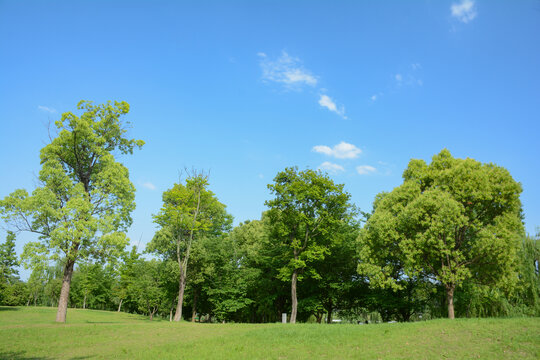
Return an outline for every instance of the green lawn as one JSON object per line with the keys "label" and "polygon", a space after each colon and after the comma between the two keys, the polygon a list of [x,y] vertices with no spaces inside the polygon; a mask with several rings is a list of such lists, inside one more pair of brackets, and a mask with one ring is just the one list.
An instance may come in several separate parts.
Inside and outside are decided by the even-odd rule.
{"label": "green lawn", "polygon": [[378,359],[382,358],[399,359],[474,359],[538,359],[540,355],[540,318],[436,320],[418,323],[357,325],[277,324],[210,324],[172,323],[165,321],[150,321],[144,317],[121,313],[75,309],[68,309],[68,320],[66,324],[54,324],[55,308],[0,307],[0,359],[109,359],[113,358],[144,359],[308,359],[316,358],[337,359]]}

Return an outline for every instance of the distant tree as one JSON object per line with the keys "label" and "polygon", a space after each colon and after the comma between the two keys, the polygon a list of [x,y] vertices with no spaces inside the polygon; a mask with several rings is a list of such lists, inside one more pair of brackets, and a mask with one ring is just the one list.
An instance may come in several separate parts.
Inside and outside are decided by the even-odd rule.
{"label": "distant tree", "polygon": [[321,278],[316,281],[316,294],[320,307],[317,307],[319,313],[316,320],[320,321],[321,310],[325,311],[327,318],[327,322],[331,323],[334,310],[346,310],[352,302],[349,296],[354,293],[353,288],[358,286],[358,280],[357,269],[358,259],[356,253],[356,239],[358,234],[359,224],[353,222],[345,223],[332,234],[334,239],[325,258],[314,264],[318,273],[321,274]]}
{"label": "distant tree", "polygon": [[138,306],[138,310],[148,314],[150,320],[153,320],[154,316],[159,309],[164,299],[164,293],[161,285],[161,281],[163,274],[163,263],[154,259],[149,261],[142,259],[140,259],[134,263],[133,271],[135,275],[129,287],[129,291]]}
{"label": "distant tree", "polygon": [[203,278],[197,283],[193,284],[194,295],[199,298],[204,297],[211,307],[211,312],[217,320],[236,321],[243,321],[242,314],[253,301],[248,295],[248,291],[254,280],[256,270],[242,266],[241,261],[242,253],[234,239],[227,235],[221,236],[210,236],[202,238],[194,247],[194,265],[192,274],[196,271]]}
{"label": "distant tree", "polygon": [[77,260],[92,257],[97,258],[116,255],[128,243],[124,232],[131,223],[130,213],[135,208],[134,197],[135,188],[129,180],[128,170],[120,163],[115,160],[114,153],[131,154],[134,148],[143,146],[143,141],[125,138],[126,128],[120,117],[128,113],[129,105],[125,102],[111,102],[96,106],[88,101],[81,101],[76,107],[83,112],[81,117],[67,111],[55,124],[58,130],[57,136],[41,150],[41,169],[39,175],[40,186],[29,195],[27,191],[22,189],[17,190],[0,202],[0,215],[16,229],[30,231],[40,235],[40,239],[55,259],[63,259],[64,272],[56,322],[65,322],[72,274]]}
{"label": "distant tree", "polygon": [[120,312],[124,303],[127,302],[128,304],[133,301],[130,297],[129,289],[135,277],[134,267],[140,256],[137,252],[137,247],[133,246],[131,251],[123,254],[123,262],[119,263],[118,276],[117,280],[112,289],[113,296],[117,299],[118,305],[117,312]]}
{"label": "distant tree", "polygon": [[271,228],[267,212],[263,213],[261,220],[247,221],[234,228],[229,237],[233,241],[238,267],[244,273],[242,277],[246,280],[247,287],[245,297],[253,301],[243,309],[244,316],[243,321],[256,322],[272,322],[281,321],[281,314],[287,310],[290,298],[290,290],[285,282],[279,279],[279,270],[287,264],[290,256],[288,247],[280,242],[272,241],[271,234]]}
{"label": "distant tree", "polygon": [[17,268],[16,268],[19,264],[15,250],[15,234],[9,230],[6,239],[4,243],[0,244],[0,283],[4,283],[10,285],[18,279],[18,272]]}
{"label": "distant tree", "polygon": [[283,171],[278,173],[274,179],[274,183],[267,186],[275,197],[264,203],[269,207],[268,216],[273,229],[272,237],[287,247],[289,255],[289,262],[279,270],[281,280],[290,279],[291,283],[291,302],[292,308],[290,322],[295,324],[298,310],[297,291],[297,282],[307,275],[318,279],[325,274],[318,274],[313,264],[327,255],[332,244],[335,239],[334,232],[341,227],[343,223],[349,221],[351,214],[350,195],[343,190],[343,185],[337,185],[326,175],[318,171],[308,170],[300,171],[296,168],[287,168]]}
{"label": "distant tree", "polygon": [[535,316],[540,316],[540,233],[534,237],[529,235],[524,237],[520,245],[518,256],[518,284],[515,296],[515,302],[520,306],[524,306],[526,315]]}
{"label": "distant tree", "polygon": [[479,284],[491,284],[509,281],[515,273],[517,242],[523,232],[520,201],[521,185],[514,180],[506,169],[492,164],[482,164],[472,159],[454,159],[447,149],[434,156],[429,166],[422,160],[411,160],[403,175],[404,183],[387,194],[383,194],[376,199],[373,212],[359,238],[360,258],[359,273],[369,276],[371,284],[401,290],[407,278],[425,277],[445,287],[449,318],[454,318],[454,295],[456,288],[469,279]]}
{"label": "distant tree", "polygon": [[161,256],[166,260],[172,259],[177,262],[179,273],[179,286],[177,303],[174,321],[179,321],[182,317],[182,310],[187,280],[188,266],[193,243],[206,233],[219,232],[229,228],[232,221],[231,217],[226,213],[224,205],[220,203],[213,193],[207,189],[208,183],[207,175],[199,174],[194,174],[187,178],[185,184],[176,184],[163,194],[163,205],[159,213],[154,216],[154,220],[160,227],[147,247],[147,251]]}

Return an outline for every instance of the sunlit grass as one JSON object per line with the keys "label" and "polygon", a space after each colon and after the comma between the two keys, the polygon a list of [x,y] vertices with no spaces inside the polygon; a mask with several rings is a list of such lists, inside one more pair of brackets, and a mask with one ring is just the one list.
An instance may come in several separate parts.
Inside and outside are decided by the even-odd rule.
{"label": "sunlit grass", "polygon": [[167,321],[150,321],[145,317],[121,313],[75,309],[69,309],[67,324],[54,324],[55,308],[14,308],[0,307],[0,359],[108,359],[115,358],[138,359],[308,359],[316,358],[339,359],[375,359],[384,358],[431,359],[435,358],[536,359],[540,357],[540,318],[435,320],[425,322],[398,324],[348,325],[288,324],[213,324],[171,323]]}

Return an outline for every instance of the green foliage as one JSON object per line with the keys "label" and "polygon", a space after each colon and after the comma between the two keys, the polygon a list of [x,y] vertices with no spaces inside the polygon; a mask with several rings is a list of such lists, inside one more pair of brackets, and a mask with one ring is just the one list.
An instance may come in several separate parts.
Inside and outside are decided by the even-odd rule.
{"label": "green foliage", "polygon": [[130,212],[135,208],[134,197],[135,188],[128,178],[128,170],[114,158],[113,154],[116,150],[123,154],[131,154],[134,148],[143,146],[143,141],[124,138],[126,131],[120,117],[129,111],[129,105],[124,102],[107,103],[97,106],[88,101],[80,101],[77,108],[84,111],[80,117],[70,112],[63,114],[60,120],[55,122],[58,132],[55,138],[41,150],[41,169],[39,173],[40,186],[29,195],[26,190],[18,189],[0,202],[0,213],[3,219],[16,229],[30,231],[40,234],[40,238],[46,249],[53,254],[54,258],[73,261],[77,259],[113,257],[126,245],[127,239],[123,232],[131,223]]}
{"label": "green foliage", "polygon": [[540,316],[540,234],[535,237],[529,236],[525,236],[522,241],[518,253],[518,279],[516,291],[512,293],[512,303],[521,308],[523,315],[534,316]]}
{"label": "green foliage", "polygon": [[446,149],[434,156],[430,165],[420,160],[412,160],[403,175],[404,183],[389,193],[378,196],[374,204],[374,210],[359,238],[360,273],[369,276],[371,285],[398,290],[404,288],[403,279],[421,276],[442,284],[453,294],[454,288],[469,280],[482,284],[496,284],[509,287],[514,281],[517,241],[523,232],[520,201],[521,185],[514,181],[507,170],[492,164],[482,164],[472,159],[454,159]]}
{"label": "green foliage", "polygon": [[10,284],[17,280],[18,271],[16,268],[19,264],[15,250],[15,234],[9,230],[6,239],[4,243],[0,244],[0,283],[5,284],[3,283]]}
{"label": "green foliage", "polygon": [[288,168],[276,175],[273,184],[267,185],[275,198],[264,203],[270,208],[268,212],[269,221],[273,228],[273,237],[287,246],[291,254],[288,264],[280,270],[280,278],[285,281],[289,281],[292,271],[300,269],[305,273],[299,275],[299,281],[306,275],[316,278],[320,277],[315,268],[308,265],[323,258],[328,253],[334,237],[332,233],[349,220],[351,207],[349,203],[350,195],[343,191],[343,185],[337,185],[326,175],[320,172],[311,170],[300,171],[296,168]]}
{"label": "green foliage", "polygon": [[208,184],[207,177],[200,175],[188,177],[185,184],[176,184],[163,194],[163,205],[159,213],[154,216],[154,221],[160,228],[148,245],[147,252],[156,253],[168,259],[184,258],[188,255],[193,233],[193,238],[207,234],[218,234],[231,228],[232,218],[225,210],[225,205],[220,203],[214,193],[207,189]]}
{"label": "green foliage", "polygon": [[202,174],[194,174],[187,178],[185,184],[175,184],[172,188],[163,193],[163,205],[159,213],[154,216],[154,220],[160,227],[147,247],[146,251],[160,255],[166,261],[176,261],[178,268],[178,301],[174,320],[179,321],[182,316],[184,294],[188,278],[188,266],[193,245],[205,237],[219,237],[224,232],[230,230],[232,218],[226,211],[224,206],[211,191],[207,189],[208,183],[207,177]]}
{"label": "green foliage", "polygon": [[140,311],[149,315],[152,321],[154,314],[158,311],[164,300],[164,292],[162,288],[163,271],[164,269],[163,263],[156,260],[145,261],[145,260],[140,259],[134,264],[133,271],[134,276],[129,286],[128,290],[132,298],[136,303]]}

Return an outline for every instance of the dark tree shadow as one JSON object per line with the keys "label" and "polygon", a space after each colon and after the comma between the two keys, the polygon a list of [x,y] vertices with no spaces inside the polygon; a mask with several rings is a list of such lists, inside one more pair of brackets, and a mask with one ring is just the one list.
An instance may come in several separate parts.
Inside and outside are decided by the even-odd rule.
{"label": "dark tree shadow", "polygon": [[[6,351],[0,351],[0,359],[3,360],[52,360],[55,358],[47,357],[43,357],[27,356],[24,351],[12,351],[14,352]],[[81,360],[90,358],[90,356],[77,356],[79,357],[73,357],[69,359],[71,360]]]}
{"label": "dark tree shadow", "polygon": [[13,360],[44,360],[53,359],[51,358],[26,356],[24,351],[11,352],[7,351],[8,352],[1,351],[0,354],[0,359]]}
{"label": "dark tree shadow", "polygon": [[18,311],[19,309],[18,307],[4,306],[0,306],[0,311]]}

